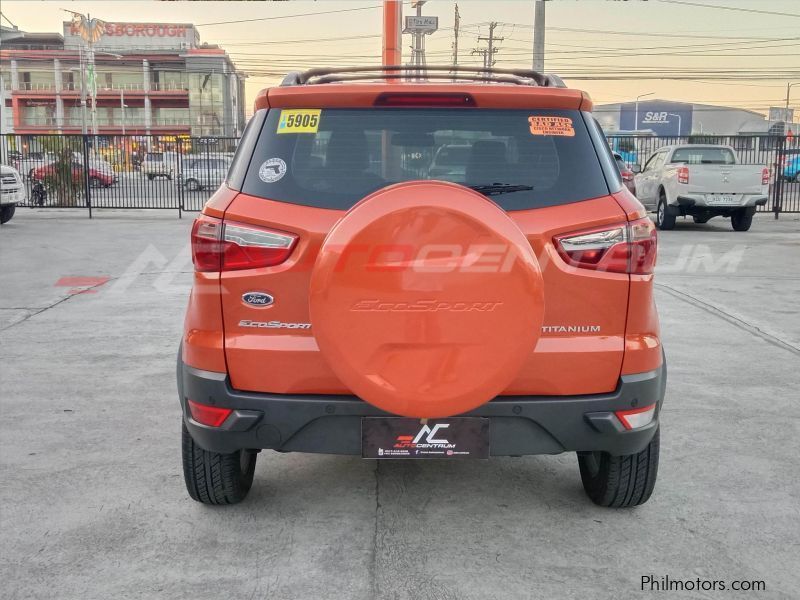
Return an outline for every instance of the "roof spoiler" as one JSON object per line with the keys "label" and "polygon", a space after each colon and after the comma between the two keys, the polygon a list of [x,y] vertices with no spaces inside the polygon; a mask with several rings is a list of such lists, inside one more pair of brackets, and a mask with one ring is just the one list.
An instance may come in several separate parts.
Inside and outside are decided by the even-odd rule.
{"label": "roof spoiler", "polygon": [[304,71],[291,71],[284,78],[280,87],[299,86],[374,79],[409,79],[413,80],[436,79],[458,81],[480,81],[544,87],[566,88],[563,80],[558,76],[525,69],[491,68],[454,65],[378,65],[376,66],[332,67],[315,68]]}

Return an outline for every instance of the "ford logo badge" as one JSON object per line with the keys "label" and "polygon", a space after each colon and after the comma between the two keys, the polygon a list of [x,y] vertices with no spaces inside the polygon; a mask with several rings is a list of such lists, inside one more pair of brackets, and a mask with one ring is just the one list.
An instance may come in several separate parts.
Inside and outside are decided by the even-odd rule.
{"label": "ford logo badge", "polygon": [[246,292],[242,297],[243,302],[251,306],[264,307],[271,305],[275,299],[269,294],[261,292]]}

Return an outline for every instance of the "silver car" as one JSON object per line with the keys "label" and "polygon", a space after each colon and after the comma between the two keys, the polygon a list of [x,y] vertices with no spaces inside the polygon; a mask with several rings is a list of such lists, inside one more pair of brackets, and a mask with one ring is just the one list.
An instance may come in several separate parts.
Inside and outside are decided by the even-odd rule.
{"label": "silver car", "polygon": [[224,158],[191,158],[187,157],[182,160],[182,170],[178,179],[179,185],[185,186],[188,191],[195,191],[207,188],[216,188],[220,186],[225,179],[229,165],[229,161]]}

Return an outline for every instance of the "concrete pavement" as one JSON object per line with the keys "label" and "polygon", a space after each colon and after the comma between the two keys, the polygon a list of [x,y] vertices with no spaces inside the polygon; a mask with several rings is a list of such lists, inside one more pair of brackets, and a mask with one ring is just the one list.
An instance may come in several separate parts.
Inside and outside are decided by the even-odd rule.
{"label": "concrete pavement", "polygon": [[251,496],[240,506],[213,509],[192,502],[185,493],[180,464],[180,413],[175,390],[174,363],[191,273],[187,242],[191,219],[154,211],[97,212],[92,221],[82,211],[22,210],[0,232],[3,279],[0,288],[0,576],[3,598],[120,599],[124,598],[405,599],[613,599],[655,595],[638,592],[642,574],[679,579],[764,580],[766,591],[751,594],[683,593],[686,598],[742,597],[796,599],[800,493],[797,471],[800,369],[800,217],[758,216],[749,234],[734,233],[721,218],[700,226],[680,221],[675,231],[661,233],[657,296],[669,366],[659,479],[651,501],[636,510],[597,509],[583,496],[575,456],[500,458],[485,462],[376,462],[347,457],[261,453]]}

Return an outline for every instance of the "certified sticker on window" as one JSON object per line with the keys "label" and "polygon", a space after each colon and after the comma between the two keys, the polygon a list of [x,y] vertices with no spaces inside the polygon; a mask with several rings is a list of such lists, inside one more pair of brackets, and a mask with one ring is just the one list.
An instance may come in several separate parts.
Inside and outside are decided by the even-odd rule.
{"label": "certified sticker on window", "polygon": [[318,129],[321,116],[321,109],[283,109],[281,113],[277,129],[277,134],[316,133]]}
{"label": "certified sticker on window", "polygon": [[531,135],[540,136],[550,136],[575,137],[575,132],[572,119],[567,117],[543,116],[528,116]]}

